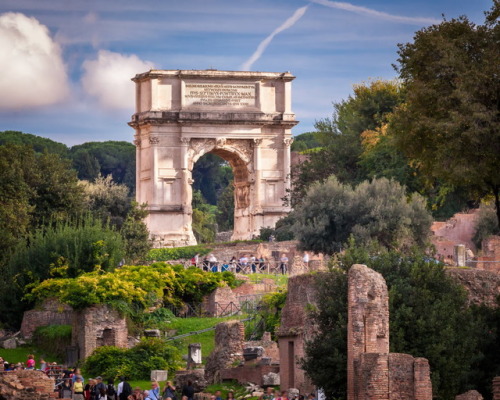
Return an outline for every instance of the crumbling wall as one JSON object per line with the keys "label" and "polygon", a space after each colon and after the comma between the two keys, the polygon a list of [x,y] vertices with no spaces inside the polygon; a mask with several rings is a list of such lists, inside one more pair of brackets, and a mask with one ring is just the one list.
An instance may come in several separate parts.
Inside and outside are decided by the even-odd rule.
{"label": "crumbling wall", "polygon": [[237,298],[229,286],[226,285],[215,289],[212,293],[204,297],[202,305],[202,311],[205,316],[215,317],[230,316],[239,313],[239,303]]}
{"label": "crumbling wall", "polygon": [[42,326],[55,325],[72,325],[73,309],[69,306],[61,303],[54,299],[48,299],[43,302],[41,306],[35,309],[24,312],[21,327],[21,335],[25,338],[30,339],[37,328]]}
{"label": "crumbling wall", "polygon": [[466,392],[455,397],[455,400],[483,400],[483,397],[478,391],[474,390],[470,390]]}
{"label": "crumbling wall", "polygon": [[348,364],[347,368],[348,378],[348,400],[432,400],[432,389],[428,360],[421,358],[416,358],[406,354],[389,353],[389,320],[388,293],[386,283],[382,275],[363,265],[353,265],[350,269],[348,275]]}
{"label": "crumbling wall", "polygon": [[485,270],[489,271],[500,272],[500,236],[490,236],[482,242],[482,255],[477,258],[476,268]]}
{"label": "crumbling wall", "polygon": [[467,290],[469,303],[474,304],[483,304],[489,307],[498,307],[497,299],[500,294],[500,274],[492,271],[481,270],[470,268],[447,268],[446,272]]}
{"label": "crumbling wall", "polygon": [[33,370],[22,370],[5,373],[0,373],[0,400],[46,400],[58,398],[58,393],[54,393],[54,381],[41,371]]}
{"label": "crumbling wall", "polygon": [[287,390],[290,388],[295,388],[299,389],[301,393],[309,393],[313,391],[314,387],[298,363],[301,358],[305,356],[305,341],[311,338],[314,333],[314,329],[307,310],[308,308],[317,304],[317,298],[316,279],[320,279],[320,273],[315,275],[311,274],[306,274],[290,277],[288,283],[288,292],[286,302],[282,311],[279,331],[277,332],[280,358],[280,386],[282,390]]}
{"label": "crumbling wall", "polygon": [[243,361],[244,329],[244,324],[238,321],[228,321],[217,324],[215,331],[215,347],[213,351],[208,357],[205,369],[205,378],[208,383],[220,382],[221,378],[221,370],[235,366]]}
{"label": "crumbling wall", "polygon": [[79,359],[87,358],[96,348],[104,345],[121,347],[126,348],[128,344],[126,320],[115,310],[108,305],[103,304],[99,305],[95,305],[74,313],[72,327],[72,345],[78,347],[79,351]]}

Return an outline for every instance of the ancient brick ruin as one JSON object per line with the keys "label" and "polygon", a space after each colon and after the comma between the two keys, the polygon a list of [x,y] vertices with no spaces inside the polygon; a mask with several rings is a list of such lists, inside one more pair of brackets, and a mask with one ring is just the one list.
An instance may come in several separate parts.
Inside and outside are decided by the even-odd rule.
{"label": "ancient brick ruin", "polygon": [[128,344],[128,332],[125,318],[110,306],[104,305],[95,305],[73,313],[72,345],[78,347],[79,353],[79,358],[85,358],[89,356],[95,348],[102,346],[114,346],[126,348]]}
{"label": "ancient brick ruin", "polygon": [[383,276],[363,265],[353,265],[350,269],[348,275],[348,376],[348,400],[403,400],[432,400],[432,388],[428,361],[423,358],[415,358],[406,354],[389,353],[389,318],[388,295],[386,283]]}
{"label": "ancient brick ruin", "polygon": [[0,372],[0,400],[47,400],[59,398],[58,393],[54,392],[54,381],[41,371],[33,370],[20,370],[22,371],[4,372]]}
{"label": "ancient brick ruin", "polygon": [[298,364],[299,359],[305,355],[305,351],[304,347],[306,340],[310,339],[314,333],[314,328],[309,318],[307,311],[307,307],[316,303],[316,296],[317,294],[315,282],[318,275],[306,274],[294,276],[289,278],[287,299],[284,307],[282,311],[280,327],[278,333],[278,340],[280,355],[280,385],[283,390],[287,390],[291,388],[299,389],[301,393],[311,393],[315,388]]}
{"label": "ancient brick ruin", "polygon": [[51,325],[71,325],[72,323],[73,309],[69,306],[61,303],[53,299],[47,299],[38,307],[32,310],[27,311],[24,313],[21,327],[21,333],[24,338],[30,339],[37,328],[39,327]]}
{"label": "ancient brick ruin", "polygon": [[225,286],[219,287],[203,299],[202,310],[203,315],[211,317],[217,317],[230,316],[239,313],[239,304],[238,299],[229,286]]}
{"label": "ancient brick ruin", "polygon": [[498,307],[498,297],[500,294],[500,276],[497,272],[467,268],[447,268],[445,272],[464,287],[468,295],[468,300],[470,304],[482,305],[482,304],[488,307]]}

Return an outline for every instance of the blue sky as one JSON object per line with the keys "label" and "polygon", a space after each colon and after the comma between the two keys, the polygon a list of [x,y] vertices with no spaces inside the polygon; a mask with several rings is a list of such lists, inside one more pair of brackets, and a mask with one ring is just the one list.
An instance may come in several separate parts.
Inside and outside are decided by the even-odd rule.
{"label": "blue sky", "polygon": [[[440,19],[443,13],[447,19],[466,14],[475,23],[483,23],[483,12],[491,7],[491,0],[354,0],[348,3],[325,0],[162,0],[1,0],[0,9],[0,130],[18,130],[43,136],[72,145],[90,141],[115,140],[132,141],[133,130],[126,125],[134,111],[133,85],[129,78],[152,67],[160,69],[199,69],[240,70],[249,64],[252,70],[277,72],[290,71],[297,77],[293,84],[293,109],[300,124],[292,131],[297,134],[313,130],[314,121],[331,115],[332,103],[344,99],[351,93],[352,85],[376,78],[393,79],[396,75],[391,65],[397,60],[397,43],[411,41],[415,31]],[[268,46],[256,55],[256,49],[268,42]]]}

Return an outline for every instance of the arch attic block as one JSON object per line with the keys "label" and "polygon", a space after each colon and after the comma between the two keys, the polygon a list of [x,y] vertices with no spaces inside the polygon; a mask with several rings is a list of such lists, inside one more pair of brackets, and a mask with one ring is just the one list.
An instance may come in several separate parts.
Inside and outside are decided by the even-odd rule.
{"label": "arch attic block", "polygon": [[146,221],[155,247],[163,247],[196,244],[192,229],[192,171],[194,163],[206,153],[214,153],[227,161],[233,169],[235,189],[235,206],[233,240],[245,240],[259,234],[260,228],[272,226],[290,211],[281,201],[290,186],[290,146],[292,142],[291,130],[298,122],[291,110],[291,82],[295,77],[289,73],[243,72],[208,70],[152,70],[135,76],[132,80],[136,83],[136,111],[129,125],[135,129],[137,202],[148,204],[149,214]]}

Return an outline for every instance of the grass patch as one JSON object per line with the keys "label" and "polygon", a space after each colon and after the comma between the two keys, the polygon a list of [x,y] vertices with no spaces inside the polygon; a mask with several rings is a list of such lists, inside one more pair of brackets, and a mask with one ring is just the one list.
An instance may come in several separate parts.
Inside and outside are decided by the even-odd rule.
{"label": "grass patch", "polygon": [[[214,327],[219,323],[230,320],[241,319],[245,318],[245,315],[240,315],[231,317],[217,318],[174,318],[168,326],[168,328],[176,331],[175,335],[179,335],[204,329]],[[187,354],[189,344],[194,343],[201,343],[202,349],[202,358],[204,363],[207,357],[213,350],[215,346],[215,330],[210,331],[191,336],[181,339],[175,340],[174,343],[179,344],[183,354]]]}
{"label": "grass patch", "polygon": [[264,279],[272,279],[276,285],[280,288],[286,288],[288,283],[288,275],[284,275],[278,274],[279,275],[271,274],[267,274],[257,273],[255,274],[251,274],[247,275],[250,283],[259,283]]}
{"label": "grass patch", "polygon": [[227,397],[228,392],[232,391],[237,399],[244,397],[247,393],[245,387],[236,381],[228,381],[224,382],[210,385],[203,391],[206,393],[210,393],[214,394],[217,390],[221,390],[221,396],[223,399]]}
{"label": "grass patch", "polygon": [[30,345],[24,345],[26,346],[21,346],[15,349],[0,349],[0,356],[6,361],[10,363],[17,363],[19,362],[26,363],[28,354],[32,354],[35,355],[36,365],[37,369],[40,365],[40,361],[42,358],[47,362],[56,362],[60,363],[63,361],[53,356],[48,356],[46,351],[39,349],[34,346]]}

